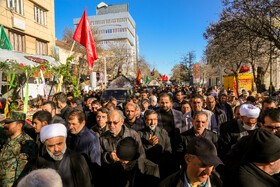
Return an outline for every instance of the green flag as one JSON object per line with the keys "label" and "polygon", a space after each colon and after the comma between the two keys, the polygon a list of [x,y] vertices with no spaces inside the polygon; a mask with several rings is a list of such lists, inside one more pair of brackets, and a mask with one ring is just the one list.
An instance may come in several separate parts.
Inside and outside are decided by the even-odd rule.
{"label": "green flag", "polygon": [[145,82],[146,85],[150,80],[150,78],[147,74]]}
{"label": "green flag", "polygon": [[4,25],[1,25],[0,36],[0,47],[1,49],[5,49],[12,50],[12,46],[8,37],[3,26]]}

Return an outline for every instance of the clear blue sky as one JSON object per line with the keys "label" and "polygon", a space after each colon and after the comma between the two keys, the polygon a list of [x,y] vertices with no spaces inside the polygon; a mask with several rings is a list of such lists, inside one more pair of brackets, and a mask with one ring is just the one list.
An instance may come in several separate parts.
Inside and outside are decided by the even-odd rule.
{"label": "clear blue sky", "polygon": [[[212,22],[218,20],[218,15],[222,9],[220,0],[177,0],[175,1],[169,0],[106,0],[104,2],[109,5],[127,3],[129,4],[129,11],[136,23],[136,31],[139,37],[139,45],[140,55],[144,56],[149,64],[159,70],[163,74],[170,75],[172,67],[180,62],[182,55],[181,53],[186,53],[193,50],[196,54],[196,61],[199,62],[207,43],[203,37],[206,27]],[[103,1],[85,0],[55,0],[55,18],[56,36],[58,39],[62,39],[63,29],[67,26],[73,28],[73,18],[77,18],[81,17],[86,6],[88,16],[92,15],[96,15],[96,6]]]}

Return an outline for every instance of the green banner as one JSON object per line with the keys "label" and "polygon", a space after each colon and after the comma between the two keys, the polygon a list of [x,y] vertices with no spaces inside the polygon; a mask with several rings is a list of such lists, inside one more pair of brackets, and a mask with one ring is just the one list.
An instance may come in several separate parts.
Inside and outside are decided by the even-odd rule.
{"label": "green banner", "polygon": [[16,87],[17,84],[16,83],[14,84],[13,85],[15,77],[15,73],[14,71],[11,79],[11,73],[9,72],[8,74],[10,82],[9,91],[12,87]]}
{"label": "green banner", "polygon": [[150,78],[147,74],[145,84],[147,84],[150,80]]}
{"label": "green banner", "polygon": [[28,101],[28,95],[29,97],[28,93],[29,95],[28,82],[29,80],[27,79],[29,79],[28,75],[27,70],[25,71],[26,75],[26,86],[25,95],[24,104],[24,108],[23,113],[25,113],[26,115],[27,111]]}
{"label": "green banner", "polygon": [[0,47],[1,49],[5,49],[12,50],[12,46],[8,37],[3,26],[4,25],[1,25],[0,36]]}

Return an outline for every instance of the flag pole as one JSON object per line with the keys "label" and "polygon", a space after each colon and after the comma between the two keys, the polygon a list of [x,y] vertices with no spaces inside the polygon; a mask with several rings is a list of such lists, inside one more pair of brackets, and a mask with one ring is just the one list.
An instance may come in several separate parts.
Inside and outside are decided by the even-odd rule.
{"label": "flag pole", "polygon": [[70,52],[70,57],[71,55],[76,41],[74,39],[73,42]]}
{"label": "flag pole", "polygon": [[105,80],[104,78],[105,85],[105,89],[107,85],[107,74],[106,67],[107,69],[106,64],[106,57],[103,57],[104,61],[104,72]]}
{"label": "flag pole", "polygon": [[[60,81],[58,86],[57,89],[56,93],[58,93],[60,90],[62,83],[63,79],[63,75],[60,76]],[[75,44],[75,40],[73,40],[73,42],[69,55],[70,57],[72,54],[72,52]]]}

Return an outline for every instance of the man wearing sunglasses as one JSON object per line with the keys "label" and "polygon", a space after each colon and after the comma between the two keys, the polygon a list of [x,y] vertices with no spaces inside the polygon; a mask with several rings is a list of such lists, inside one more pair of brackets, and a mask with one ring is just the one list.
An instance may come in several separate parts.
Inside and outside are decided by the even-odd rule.
{"label": "man wearing sunglasses", "polygon": [[134,130],[129,128],[124,125],[124,120],[125,118],[122,111],[118,110],[111,110],[113,111],[109,111],[108,115],[107,124],[109,130],[102,134],[100,138],[100,142],[102,150],[102,165],[105,164],[112,164],[118,161],[119,161],[119,159],[116,153],[116,149],[118,142],[126,137],[131,137],[136,140],[139,145],[139,149],[140,157],[146,158],[145,157],[145,153],[144,149],[142,145],[141,139],[138,133]]}

